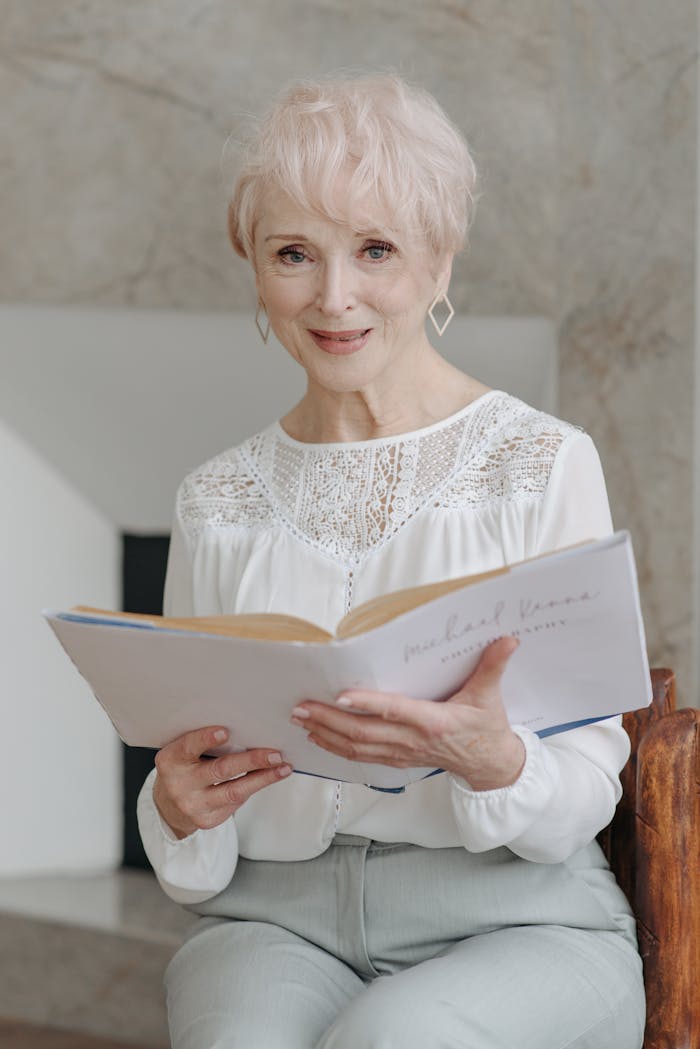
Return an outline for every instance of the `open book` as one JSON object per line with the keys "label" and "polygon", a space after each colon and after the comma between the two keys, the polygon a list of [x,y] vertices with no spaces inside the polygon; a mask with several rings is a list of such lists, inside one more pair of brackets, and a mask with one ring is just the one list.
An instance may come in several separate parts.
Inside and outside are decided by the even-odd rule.
{"label": "open book", "polygon": [[619,532],[608,538],[583,544],[491,572],[394,592],[360,605],[339,622],[335,636],[302,619],[274,614],[173,618],[102,611],[79,606],[69,611],[45,611],[44,615],[81,674],[85,677],[125,743],[159,748],[186,731],[211,724],[224,724],[231,732],[231,742],[213,753],[259,746],[279,748],[295,770],[394,790],[435,771],[429,768],[399,769],[347,761],[308,742],[303,730],[290,724],[290,710],[304,698],[332,702],[344,689],[359,688],[401,693],[417,699],[444,700],[457,691],[474,669],[485,646],[503,635],[515,635],[522,641],[503,677],[503,694],[510,721],[546,735],[647,705],[652,698],[634,561],[628,532]]}

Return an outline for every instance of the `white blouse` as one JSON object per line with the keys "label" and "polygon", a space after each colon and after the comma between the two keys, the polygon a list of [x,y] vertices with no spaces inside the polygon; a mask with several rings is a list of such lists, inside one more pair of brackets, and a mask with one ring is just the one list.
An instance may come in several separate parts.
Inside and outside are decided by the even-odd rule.
{"label": "white blouse", "polygon": [[[292,439],[277,422],[189,474],[178,492],[165,592],[166,615],[199,615],[272,612],[301,616],[330,631],[352,607],[389,591],[491,569],[611,531],[609,507],[599,459],[591,439],[579,429],[536,410],[502,391],[490,391],[445,420],[409,433],[365,441],[311,444]],[[512,786],[479,792],[447,772],[412,784],[401,794],[381,793],[364,786],[295,774],[255,794],[221,826],[177,840],[157,812],[152,794],[155,771],[147,778],[138,801],[139,826],[146,851],[164,891],[181,903],[201,901],[224,889],[233,875],[239,854],[251,859],[302,860],[322,853],[337,831],[430,847],[461,846],[477,853],[505,845],[521,857],[538,862],[561,862],[587,843],[609,822],[621,792],[618,774],[629,756],[629,741],[618,717],[541,740],[526,728],[514,726],[527,748],[524,769]]]}

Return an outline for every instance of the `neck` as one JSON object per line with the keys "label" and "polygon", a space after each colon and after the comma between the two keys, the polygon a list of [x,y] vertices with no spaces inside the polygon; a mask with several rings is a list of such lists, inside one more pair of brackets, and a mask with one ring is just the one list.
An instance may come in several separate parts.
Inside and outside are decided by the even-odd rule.
{"label": "neck", "polygon": [[350,391],[333,391],[310,382],[304,397],[281,421],[283,428],[293,439],[310,443],[325,443],[363,441],[412,431],[435,423],[456,413],[489,389],[447,362],[434,351],[436,360],[420,375],[404,376],[404,382],[394,382],[386,391],[375,385],[370,388]]}

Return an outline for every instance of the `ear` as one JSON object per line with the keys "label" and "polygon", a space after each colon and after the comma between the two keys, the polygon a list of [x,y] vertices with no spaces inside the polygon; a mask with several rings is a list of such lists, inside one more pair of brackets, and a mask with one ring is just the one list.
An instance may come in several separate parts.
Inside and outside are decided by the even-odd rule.
{"label": "ear", "polygon": [[451,280],[454,256],[455,255],[451,254],[446,257],[441,274],[441,288],[446,294]]}
{"label": "ear", "polygon": [[245,254],[243,256],[249,264],[253,272],[257,297],[260,298],[260,280],[259,271],[257,263],[257,259],[255,230],[255,226],[253,229],[253,234],[252,253],[250,257]]}
{"label": "ear", "polygon": [[249,260],[253,274],[255,285],[257,301],[261,301],[261,280],[255,258]]}
{"label": "ear", "polygon": [[436,283],[436,294],[446,293],[449,286],[452,274],[452,267],[454,258],[454,254],[448,254],[437,258],[436,263],[435,277]]}

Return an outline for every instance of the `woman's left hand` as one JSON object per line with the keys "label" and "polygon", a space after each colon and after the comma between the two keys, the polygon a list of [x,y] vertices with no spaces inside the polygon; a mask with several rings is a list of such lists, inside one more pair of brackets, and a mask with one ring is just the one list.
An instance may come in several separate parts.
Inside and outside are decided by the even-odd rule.
{"label": "woman's left hand", "polygon": [[522,740],[510,727],[502,701],[500,683],[509,659],[519,645],[515,639],[506,636],[485,649],[476,668],[461,688],[444,702],[411,699],[402,695],[362,690],[346,690],[333,706],[306,699],[294,709],[292,720],[307,731],[309,739],[324,749],[354,761],[399,767],[438,767],[464,778],[474,790],[487,790],[509,785],[516,781],[524,765],[525,749]]}

